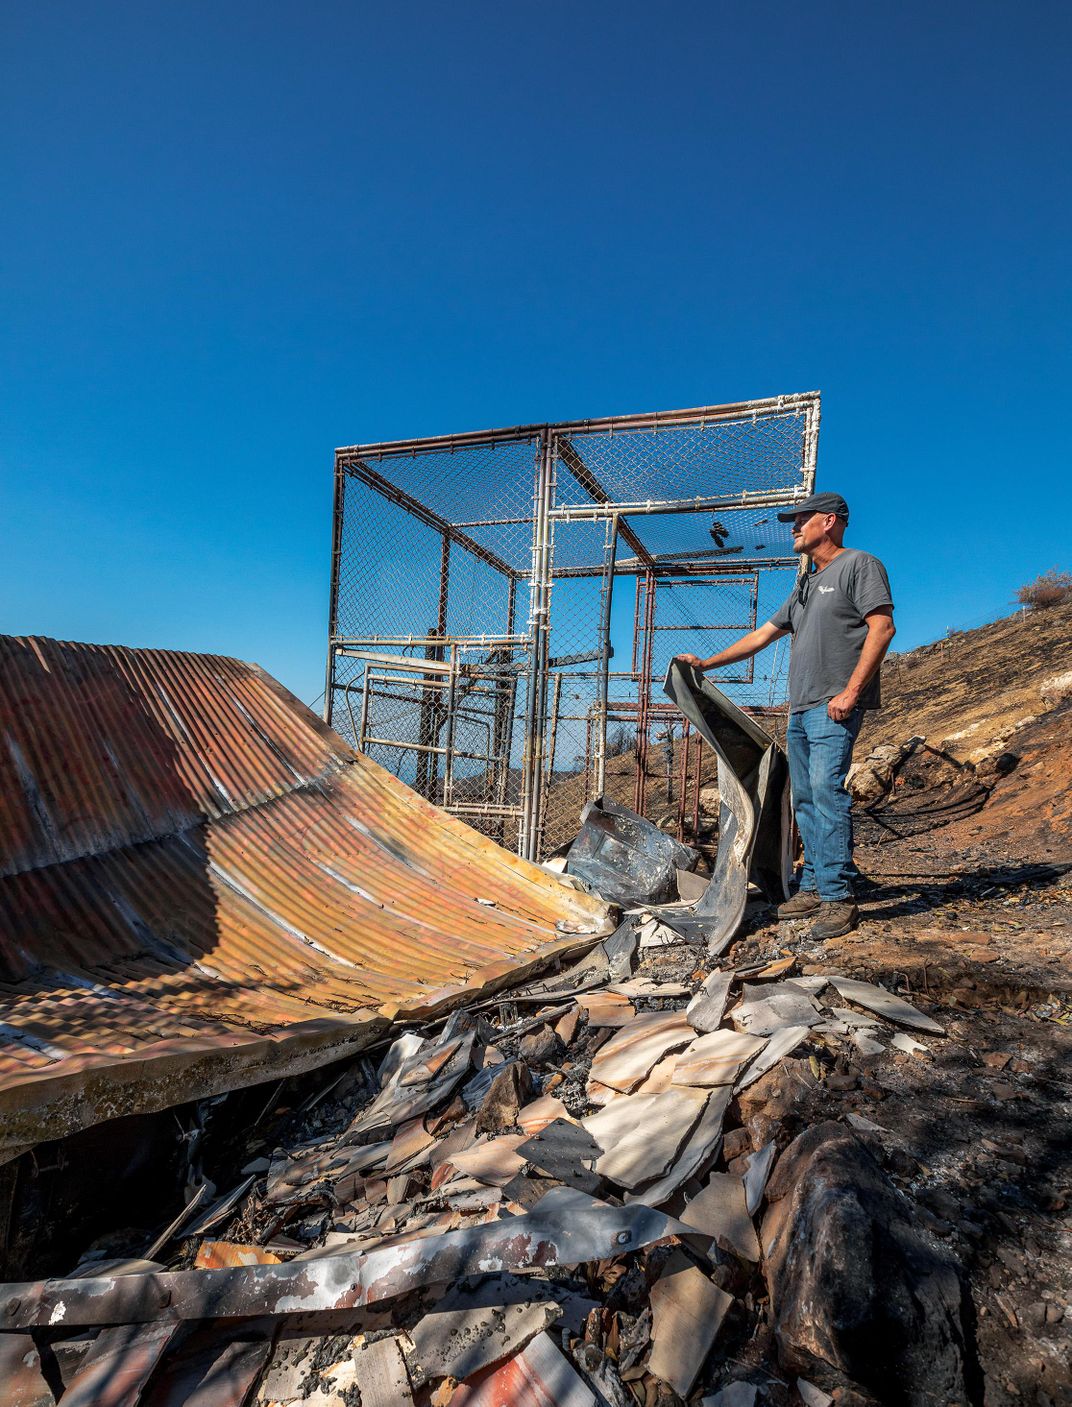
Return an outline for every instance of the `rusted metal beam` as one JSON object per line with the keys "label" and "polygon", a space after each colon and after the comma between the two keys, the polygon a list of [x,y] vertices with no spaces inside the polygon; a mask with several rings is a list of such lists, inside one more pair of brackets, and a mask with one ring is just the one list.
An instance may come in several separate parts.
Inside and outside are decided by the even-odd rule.
{"label": "rusted metal beam", "polygon": [[[560,435],[555,440],[559,456],[579,484],[598,504],[607,505],[613,502],[611,498],[568,439]],[[643,564],[649,567],[654,566],[655,561],[631,527],[619,517],[617,531]]]}
{"label": "rusted metal beam", "polygon": [[515,570],[500,557],[446,520],[428,506],[393,483],[362,460],[348,458],[344,463],[344,471],[353,475],[386,498],[395,503],[455,544],[459,546],[509,578],[515,575]]}

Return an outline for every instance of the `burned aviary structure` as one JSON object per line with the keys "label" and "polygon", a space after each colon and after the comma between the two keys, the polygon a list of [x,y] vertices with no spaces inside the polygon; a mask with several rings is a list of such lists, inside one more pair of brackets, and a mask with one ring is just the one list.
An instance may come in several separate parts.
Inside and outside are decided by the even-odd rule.
{"label": "burned aviary structure", "polygon": [[[669,660],[703,640],[711,651],[766,619],[789,591],[797,567],[788,530],[775,514],[813,491],[821,401],[814,391],[734,404],[345,447],[337,451],[325,716],[337,732],[433,802],[527,859],[542,859],[575,836],[579,811],[594,798],[606,796],[687,839],[697,833],[703,779],[712,774],[701,734],[662,690]],[[717,680],[733,702],[760,718],[783,705],[789,648],[783,643]]]}

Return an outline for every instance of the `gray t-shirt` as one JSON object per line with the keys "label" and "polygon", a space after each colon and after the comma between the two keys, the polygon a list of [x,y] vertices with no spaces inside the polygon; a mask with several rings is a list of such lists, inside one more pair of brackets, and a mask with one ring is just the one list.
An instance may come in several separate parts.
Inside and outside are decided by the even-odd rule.
{"label": "gray t-shirt", "polygon": [[[803,578],[771,619],[771,625],[792,634],[789,692],[791,712],[801,712],[829,701],[844,689],[858,661],[868,632],[865,616],[879,608],[893,606],[887,573],[881,562],[869,552],[846,548],[820,571]],[[878,670],[861,693],[859,706],[867,710],[880,706],[880,682]]]}

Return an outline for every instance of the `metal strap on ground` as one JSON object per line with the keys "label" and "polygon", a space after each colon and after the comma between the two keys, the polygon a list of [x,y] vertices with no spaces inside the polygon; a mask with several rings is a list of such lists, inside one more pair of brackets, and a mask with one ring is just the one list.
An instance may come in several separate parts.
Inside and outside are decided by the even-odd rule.
{"label": "metal strap on ground", "polygon": [[563,1186],[549,1191],[528,1214],[421,1239],[361,1255],[342,1254],[282,1264],[0,1285],[0,1330],[21,1330],[54,1325],[74,1326],[151,1322],[162,1319],[204,1319],[349,1310],[395,1298],[427,1284],[452,1282],[474,1274],[529,1271],[598,1261],[677,1236],[704,1244],[711,1240],[672,1218],[640,1203],[618,1208]]}

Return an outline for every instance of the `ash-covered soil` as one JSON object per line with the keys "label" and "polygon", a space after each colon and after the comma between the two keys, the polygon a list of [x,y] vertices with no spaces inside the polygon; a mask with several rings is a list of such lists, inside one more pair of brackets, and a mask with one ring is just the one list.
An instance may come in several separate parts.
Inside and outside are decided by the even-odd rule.
{"label": "ash-covered soil", "polygon": [[[1014,1402],[1072,1402],[1072,863],[1030,862],[992,835],[972,850],[958,850],[937,830],[926,836],[862,849],[857,856],[869,880],[857,932],[819,946],[808,943],[806,923],[776,925],[769,910],[754,913],[751,932],[734,946],[730,959],[738,965],[795,953],[803,973],[835,971],[875,982],[924,1005],[948,1030],[945,1040],[929,1040],[930,1055],[895,1053],[834,1059],[808,1095],[808,1118],[859,1115],[877,1124],[893,1178],[916,1197],[927,1232],[952,1247],[970,1283],[987,1407]],[[985,807],[977,822],[985,834]]]}

